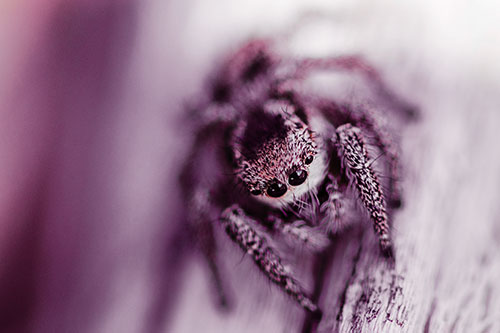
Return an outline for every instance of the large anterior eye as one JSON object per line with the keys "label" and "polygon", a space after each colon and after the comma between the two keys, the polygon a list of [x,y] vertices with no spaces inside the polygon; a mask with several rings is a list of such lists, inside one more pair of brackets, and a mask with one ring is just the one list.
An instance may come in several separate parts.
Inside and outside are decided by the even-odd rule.
{"label": "large anterior eye", "polygon": [[300,170],[300,169],[290,174],[288,182],[289,182],[289,184],[293,186],[297,186],[303,183],[306,179],[308,175],[306,171],[304,170]]}
{"label": "large anterior eye", "polygon": [[280,197],[286,193],[287,192],[287,188],[286,185],[276,180],[268,187],[267,192],[267,194],[272,197],[276,197],[274,198]]}

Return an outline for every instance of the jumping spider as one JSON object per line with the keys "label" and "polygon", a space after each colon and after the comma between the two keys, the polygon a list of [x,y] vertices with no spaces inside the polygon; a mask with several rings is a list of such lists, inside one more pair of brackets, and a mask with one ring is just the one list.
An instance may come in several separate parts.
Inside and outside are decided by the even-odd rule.
{"label": "jumping spider", "polygon": [[[400,205],[401,198],[396,183],[398,179],[398,152],[392,138],[379,124],[381,113],[379,108],[347,105],[328,98],[304,93],[301,85],[312,71],[353,71],[363,76],[381,100],[405,118],[412,116],[412,109],[386,88],[376,70],[359,57],[351,56],[324,58],[300,58],[283,56],[273,49],[273,42],[266,40],[252,40],[226,59],[210,80],[206,94],[194,109],[197,137],[181,178],[187,209],[187,219],[207,260],[219,292],[221,303],[226,302],[218,267],[213,230],[214,224],[222,226],[229,237],[250,256],[263,273],[307,310],[319,314],[318,306],[307,294],[290,271],[286,269],[276,248],[272,246],[274,239],[282,236],[290,242],[304,245],[318,252],[328,244],[331,233],[347,222],[347,207],[358,215],[364,211],[373,224],[384,257],[394,258],[387,209]],[[383,167],[377,174],[372,164],[379,157]],[[380,177],[388,179],[384,192]],[[373,150],[379,151],[379,156],[373,156]]]}

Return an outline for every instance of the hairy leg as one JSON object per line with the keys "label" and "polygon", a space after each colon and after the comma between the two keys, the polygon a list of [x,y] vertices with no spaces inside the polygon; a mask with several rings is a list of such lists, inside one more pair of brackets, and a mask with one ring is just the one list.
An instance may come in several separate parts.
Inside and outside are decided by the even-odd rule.
{"label": "hairy leg", "polygon": [[315,101],[315,106],[336,126],[340,126],[341,124],[350,123],[365,130],[371,137],[370,143],[377,147],[382,153],[388,164],[389,184],[388,202],[390,207],[395,208],[400,207],[402,202],[401,191],[399,187],[400,170],[399,163],[399,151],[389,133],[381,123],[380,118],[376,113],[371,111],[367,106],[338,105],[334,101],[322,98]]}
{"label": "hairy leg", "polygon": [[297,65],[297,71],[295,75],[299,78],[304,78],[310,72],[314,70],[332,70],[357,72],[366,78],[369,84],[383,101],[393,108],[401,113],[405,118],[410,119],[416,118],[419,112],[415,106],[409,103],[400,97],[391,90],[384,81],[378,71],[364,59],[361,56],[353,55],[343,56],[320,58],[305,58],[300,60]]}
{"label": "hairy leg", "polygon": [[320,314],[318,307],[305,293],[302,288],[287,269],[283,265],[280,258],[274,249],[267,244],[266,239],[257,233],[255,229],[251,226],[251,219],[244,213],[242,209],[235,205],[226,209],[221,216],[221,222],[230,238],[235,242],[247,253],[251,255],[253,260],[265,275],[273,282],[279,286],[305,309],[315,313]]}
{"label": "hairy leg", "polygon": [[329,181],[325,189],[326,195],[328,195],[328,199],[320,206],[320,212],[324,217],[322,221],[321,220],[321,225],[325,227],[328,234],[335,233],[341,229],[349,222],[344,220],[345,216],[344,215],[345,206],[344,197],[338,186],[337,182],[333,175],[328,175]]}
{"label": "hairy leg", "polygon": [[218,261],[216,244],[213,227],[213,223],[209,216],[203,212],[211,211],[210,202],[207,191],[197,188],[191,199],[188,202],[188,217],[189,225],[193,233],[197,245],[206,261],[211,274],[212,280],[217,293],[218,303],[222,308],[229,308],[229,302],[224,284],[222,279]]}
{"label": "hairy leg", "polygon": [[372,161],[369,158],[364,139],[360,129],[352,126],[351,124],[346,124],[337,128],[336,133],[336,142],[339,155],[342,160],[347,173],[354,183],[363,204],[367,209],[374,224],[374,229],[379,238],[379,244],[383,254],[387,257],[392,257],[393,253],[392,244],[390,238],[388,221],[386,211],[386,205],[383,193],[378,179],[371,165]]}
{"label": "hairy leg", "polygon": [[400,177],[399,158],[399,153],[397,148],[386,129],[382,126],[375,115],[368,109],[364,108],[360,108],[357,110],[356,125],[370,132],[374,135],[373,140],[374,140],[373,144],[378,147],[389,163],[388,167],[389,169],[389,188],[388,201],[390,207],[396,208],[400,207],[402,203],[401,190],[398,182]]}
{"label": "hairy leg", "polygon": [[294,221],[293,223],[285,223],[278,218],[275,218],[273,224],[275,229],[279,231],[285,238],[288,244],[292,246],[300,245],[312,251],[317,252],[324,250],[328,246],[330,242],[323,229],[317,226],[315,227],[308,226],[305,221],[301,220]]}

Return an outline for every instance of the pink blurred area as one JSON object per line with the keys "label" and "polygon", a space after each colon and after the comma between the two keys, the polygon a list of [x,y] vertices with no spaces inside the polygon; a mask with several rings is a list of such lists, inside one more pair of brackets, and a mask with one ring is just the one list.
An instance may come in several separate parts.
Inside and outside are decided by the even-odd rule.
{"label": "pink blurred area", "polygon": [[[164,66],[153,61],[160,82],[144,81],[144,63],[135,59],[148,59],[139,44],[141,6],[135,1],[4,1],[0,3],[0,299],[0,332],[144,331],[144,320],[168,276],[163,238],[169,236],[167,220],[175,220],[175,175],[163,171],[169,159],[176,159],[175,131],[170,130],[172,101],[168,92],[175,92],[175,82],[170,87],[169,70],[176,64],[169,61],[169,51],[163,56]],[[165,92],[160,99],[152,99],[149,87],[162,85]],[[171,23],[165,22],[165,40],[173,32]]]}

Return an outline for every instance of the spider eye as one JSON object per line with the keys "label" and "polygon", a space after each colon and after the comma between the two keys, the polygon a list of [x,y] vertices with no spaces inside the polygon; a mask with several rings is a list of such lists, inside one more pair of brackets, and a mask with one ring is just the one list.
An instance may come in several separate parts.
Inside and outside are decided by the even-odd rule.
{"label": "spider eye", "polygon": [[253,190],[249,192],[251,193],[251,194],[255,196],[260,195],[262,192],[259,190]]}
{"label": "spider eye", "polygon": [[268,195],[275,198],[280,197],[286,193],[287,192],[287,188],[286,185],[276,180],[268,187],[267,192]]}
{"label": "spider eye", "polygon": [[295,186],[301,185],[306,179],[308,174],[307,173],[305,170],[298,170],[289,175],[289,179],[288,181],[290,185]]}
{"label": "spider eye", "polygon": [[312,163],[314,158],[313,155],[309,155],[311,156],[306,157],[305,161],[305,165],[306,164],[308,165]]}

